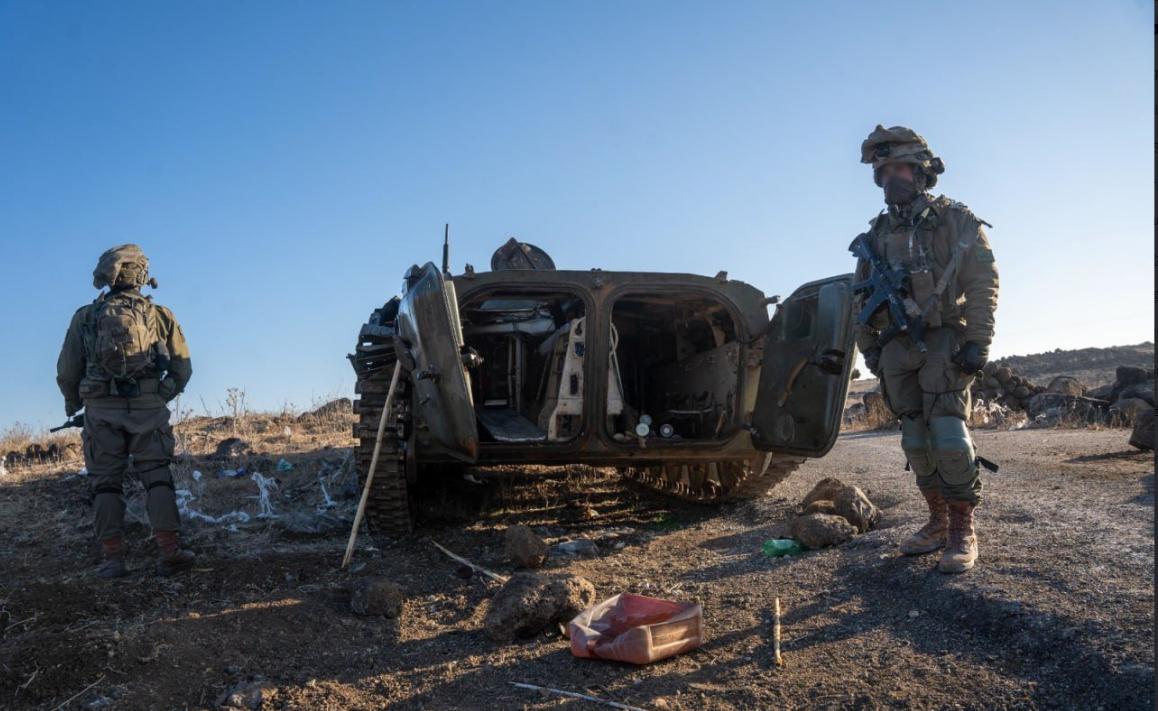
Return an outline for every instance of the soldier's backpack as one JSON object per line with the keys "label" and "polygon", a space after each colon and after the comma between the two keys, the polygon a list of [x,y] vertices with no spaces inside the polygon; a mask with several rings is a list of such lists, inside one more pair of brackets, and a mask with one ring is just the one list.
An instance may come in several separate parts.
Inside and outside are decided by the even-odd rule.
{"label": "soldier's backpack", "polygon": [[90,324],[88,350],[91,364],[96,366],[101,375],[113,380],[131,380],[141,376],[155,377],[159,374],[157,345],[160,341],[159,327],[154,306],[148,298],[132,290],[105,295],[94,307]]}

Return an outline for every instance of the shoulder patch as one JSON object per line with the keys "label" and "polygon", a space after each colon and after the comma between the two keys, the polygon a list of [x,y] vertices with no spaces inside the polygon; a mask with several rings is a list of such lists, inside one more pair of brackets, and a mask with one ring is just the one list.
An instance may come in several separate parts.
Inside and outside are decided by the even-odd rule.
{"label": "shoulder patch", "polygon": [[991,249],[987,246],[983,244],[979,244],[973,249],[975,261],[982,263],[991,263],[995,262],[995,259]]}

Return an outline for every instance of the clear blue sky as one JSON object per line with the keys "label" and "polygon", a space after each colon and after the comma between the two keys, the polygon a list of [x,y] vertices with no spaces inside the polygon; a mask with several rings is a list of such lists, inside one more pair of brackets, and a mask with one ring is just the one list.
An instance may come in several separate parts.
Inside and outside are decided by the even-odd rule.
{"label": "clear blue sky", "polygon": [[396,291],[407,265],[439,258],[442,223],[452,225],[454,267],[488,264],[492,250],[511,235],[547,248],[561,268],[647,269],[729,275],[782,295],[809,279],[851,270],[846,245],[883,206],[868,167],[859,163],[859,144],[876,123],[910,125],[924,135],[948,165],[938,187],[989,221],[1002,281],[995,355],[1150,340],[1153,320],[1153,7],[1150,2],[754,3],[42,2],[0,0],[0,235],[9,287],[0,305],[0,428],[18,420],[42,427],[62,421],[64,409],[54,383],[56,357],[71,312],[94,297],[90,273],[101,250],[129,240],[145,247],[161,285],[156,297],[175,311],[191,344],[195,371],[186,404],[217,409],[227,387],[243,387],[256,407],[298,406],[352,391],[353,375],[344,358],[364,317]]}

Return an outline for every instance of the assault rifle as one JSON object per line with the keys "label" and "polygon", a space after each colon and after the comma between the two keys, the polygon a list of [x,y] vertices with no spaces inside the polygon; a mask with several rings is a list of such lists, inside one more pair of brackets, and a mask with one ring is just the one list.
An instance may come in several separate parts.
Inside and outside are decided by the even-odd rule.
{"label": "assault rifle", "polygon": [[[927,324],[912,298],[907,274],[900,268],[890,270],[872,248],[866,232],[854,239],[850,249],[853,255],[869,264],[870,272],[868,278],[853,285],[853,294],[868,293],[864,305],[856,316],[857,325],[868,325],[869,321],[878,310],[887,304],[890,325],[878,335],[877,346],[882,347],[901,333],[907,333],[922,353],[926,351],[924,340]],[[906,302],[912,306],[912,311],[906,307]]]}
{"label": "assault rifle", "polygon": [[75,427],[78,428],[83,428],[84,424],[84,413],[82,412],[69,419],[63,425],[50,429],[49,431],[54,433],[66,429]]}

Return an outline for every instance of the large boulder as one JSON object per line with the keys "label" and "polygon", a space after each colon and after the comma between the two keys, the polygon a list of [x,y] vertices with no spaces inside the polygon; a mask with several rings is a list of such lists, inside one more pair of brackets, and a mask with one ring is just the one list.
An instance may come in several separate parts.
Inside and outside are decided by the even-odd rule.
{"label": "large boulder", "polygon": [[1104,417],[1110,405],[1107,401],[1058,393],[1040,393],[1029,398],[1026,409],[1029,416],[1036,419],[1041,416],[1051,420],[1059,421],[1064,418],[1073,418],[1090,421]]}
{"label": "large boulder", "polygon": [[819,499],[812,502],[805,506],[803,513],[806,515],[818,513],[833,515],[840,515],[837,510],[834,501],[827,499]]}
{"label": "large boulder", "polygon": [[1116,384],[1123,388],[1131,385],[1145,382],[1150,378],[1145,368],[1134,366],[1121,366],[1116,369]]}
{"label": "large boulder", "polygon": [[866,420],[870,425],[874,425],[878,427],[886,427],[892,425],[896,417],[892,414],[882,393],[874,391],[866,393],[861,397],[866,409],[865,415]]}
{"label": "large boulder", "polygon": [[1048,393],[1058,393],[1067,395],[1080,396],[1084,395],[1086,390],[1085,386],[1079,379],[1069,376],[1057,376],[1050,382],[1045,391]]}
{"label": "large boulder", "polygon": [[791,525],[791,536],[807,549],[817,549],[842,543],[852,539],[856,532],[854,526],[841,516],[818,513],[795,517]]}
{"label": "large boulder", "polygon": [[996,380],[1003,384],[1011,380],[1013,373],[1009,367],[1005,366],[1000,366],[995,370],[993,374]]}
{"label": "large boulder", "polygon": [[572,574],[549,575],[525,572],[514,574],[493,598],[485,616],[484,625],[488,636],[497,641],[508,641],[518,637],[528,637],[534,635],[552,623],[568,621],[596,601],[596,592],[592,582]]}
{"label": "large boulder", "polygon": [[1118,395],[1118,400],[1134,398],[1141,399],[1147,402],[1152,406],[1155,404],[1154,393],[1154,381],[1132,384],[1123,388]]}
{"label": "large boulder", "polygon": [[385,578],[374,577],[359,579],[352,584],[350,606],[356,614],[366,616],[384,616],[390,618],[395,618],[399,616],[404,598],[404,594],[401,588]]}
{"label": "large boulder", "polygon": [[1114,402],[1116,399],[1114,397],[1117,386],[1114,384],[1108,384],[1087,390],[1086,395],[1087,397]]}
{"label": "large boulder", "polygon": [[548,555],[548,545],[528,527],[524,525],[516,525],[508,528],[505,533],[505,548],[507,556],[519,567],[528,568],[541,568]]}
{"label": "large boulder", "polygon": [[1140,414],[1136,420],[1131,436],[1129,440],[1129,444],[1143,450],[1153,450],[1155,447],[1154,409],[1147,409]]}
{"label": "large boulder", "polygon": [[864,533],[873,528],[880,519],[882,513],[868,498],[861,489],[855,486],[846,486],[838,492],[833,500],[836,513],[844,518],[855,527],[858,533]]}
{"label": "large boulder", "polygon": [[1153,409],[1153,405],[1139,398],[1124,398],[1115,403],[1111,410],[1111,414],[1117,413],[1126,423],[1134,423],[1143,412]]}
{"label": "large boulder", "polygon": [[840,491],[847,486],[838,479],[831,477],[827,477],[820,480],[804,498],[800,504],[806,508],[815,501],[824,500],[832,501]]}

